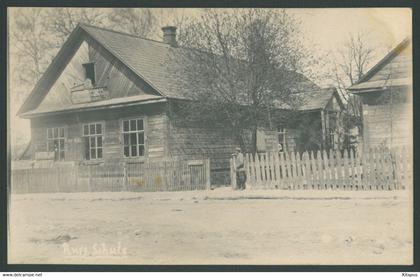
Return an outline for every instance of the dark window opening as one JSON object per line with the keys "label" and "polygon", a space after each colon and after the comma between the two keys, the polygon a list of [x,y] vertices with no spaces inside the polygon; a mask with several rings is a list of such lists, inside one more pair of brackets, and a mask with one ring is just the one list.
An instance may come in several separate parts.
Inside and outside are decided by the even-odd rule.
{"label": "dark window opening", "polygon": [[91,80],[92,85],[95,85],[95,70],[94,63],[85,63],[87,64],[83,64],[85,71],[85,78]]}

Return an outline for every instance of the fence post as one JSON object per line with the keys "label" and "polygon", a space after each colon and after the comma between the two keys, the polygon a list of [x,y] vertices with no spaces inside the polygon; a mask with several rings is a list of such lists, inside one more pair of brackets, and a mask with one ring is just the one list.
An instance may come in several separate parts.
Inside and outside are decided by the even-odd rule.
{"label": "fence post", "polygon": [[297,181],[295,187],[297,189],[301,189],[303,186],[302,170],[301,166],[301,162],[300,153],[298,152],[297,151],[295,155],[296,161],[295,166],[296,164],[296,171],[295,169],[296,175],[296,179]]}
{"label": "fence post", "polygon": [[236,183],[236,168],[235,159],[233,156],[230,160],[230,169],[231,175],[230,173],[231,177],[231,185],[232,189],[236,189],[237,184]]}
{"label": "fence post", "polygon": [[310,168],[308,158],[308,152],[305,151],[302,155],[302,174],[303,172],[302,184],[304,189],[307,190],[309,186],[310,180],[310,172],[309,174]]}
{"label": "fence post", "polygon": [[123,186],[125,191],[128,191],[128,176],[126,164],[124,164],[123,167]]}
{"label": "fence post", "polygon": [[262,172],[261,171],[259,155],[260,154],[256,153],[254,154],[255,160],[256,176],[256,184],[260,189],[262,177],[261,176]]}
{"label": "fence post", "polygon": [[370,189],[376,189],[376,179],[375,162],[375,158],[373,148],[370,148],[369,151],[369,177]]}
{"label": "fence post", "polygon": [[246,153],[245,156],[245,162],[246,178],[246,182],[245,187],[251,189],[252,189],[252,184],[251,186],[252,181],[251,172],[250,164],[251,166],[250,159],[251,159],[250,156],[252,156],[248,153]]}
{"label": "fence post", "polygon": [[394,178],[395,185],[395,189],[400,189],[401,187],[401,169],[402,171],[401,162],[401,148],[397,148],[394,152],[395,158]]}
{"label": "fence post", "polygon": [[205,161],[205,168],[206,172],[205,170],[206,178],[206,189],[209,190],[210,190],[211,186],[210,177],[211,179],[210,174],[210,160],[208,157]]}
{"label": "fence post", "polygon": [[361,163],[360,170],[360,180],[362,188],[362,190],[366,190],[367,189],[366,178],[367,171],[366,168],[366,161],[367,163],[366,157],[366,153],[362,152],[364,153],[359,154],[359,159]]}
{"label": "fence post", "polygon": [[310,150],[309,155],[311,167],[311,177],[312,175],[311,185],[312,189],[315,189],[317,187],[318,179],[317,164],[315,158],[315,152]]}
{"label": "fence post", "polygon": [[266,160],[264,154],[265,153],[261,153],[260,155],[259,153],[259,158],[261,169],[261,184],[265,190],[266,187],[267,180],[266,177]]}
{"label": "fence post", "polygon": [[279,162],[279,153],[275,152],[274,154],[273,152],[273,162],[274,166],[275,182],[275,187],[278,188],[279,188],[279,184],[281,181],[280,173]]}
{"label": "fence post", "polygon": [[289,162],[290,168],[291,176],[290,174],[291,179],[289,180],[290,182],[290,186],[289,184],[290,189],[295,189],[296,179],[296,167],[295,154],[293,150],[290,154],[289,159],[290,157],[290,164]]}
{"label": "fence post", "polygon": [[401,150],[402,162],[402,171],[404,178],[404,182],[403,180],[402,185],[403,189],[412,189],[411,184],[408,182],[410,181],[408,177],[408,164],[407,166],[408,160],[408,156],[406,152],[406,148],[404,147],[403,146]]}
{"label": "fence post", "polygon": [[330,184],[330,188],[332,189],[336,189],[337,187],[337,179],[339,178],[336,178],[336,166],[335,157],[335,153],[331,148],[329,151],[329,158]]}

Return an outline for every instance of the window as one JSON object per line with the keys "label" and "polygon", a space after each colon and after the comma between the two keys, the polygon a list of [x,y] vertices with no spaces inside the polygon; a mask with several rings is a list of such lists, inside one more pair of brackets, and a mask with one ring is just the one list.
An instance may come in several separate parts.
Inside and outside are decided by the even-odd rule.
{"label": "window", "polygon": [[83,64],[85,71],[85,78],[91,80],[92,85],[95,85],[95,69],[93,61],[92,63],[89,63]]}
{"label": "window", "polygon": [[123,137],[124,149],[123,148],[124,153],[124,157],[139,157],[144,156],[145,152],[144,126],[144,122],[143,119],[132,119],[128,120],[122,120]]}
{"label": "window", "polygon": [[286,135],[287,131],[283,126],[282,128],[281,126],[277,128],[278,140],[279,150],[280,152],[284,152],[286,149]]}
{"label": "window", "polygon": [[65,156],[65,149],[64,142],[65,138],[64,129],[63,127],[57,127],[53,128],[47,128],[47,151],[50,152],[54,152],[54,159],[57,160],[64,160]]}
{"label": "window", "polygon": [[83,133],[85,149],[85,160],[95,160],[103,158],[103,123],[90,123],[88,124],[83,124]]}

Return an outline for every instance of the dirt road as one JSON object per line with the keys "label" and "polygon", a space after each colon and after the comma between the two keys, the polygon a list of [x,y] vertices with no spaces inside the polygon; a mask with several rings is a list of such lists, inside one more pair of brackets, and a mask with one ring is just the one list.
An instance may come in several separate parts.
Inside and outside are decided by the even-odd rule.
{"label": "dirt road", "polygon": [[201,192],[48,194],[13,195],[11,206],[11,232],[9,252],[10,263],[77,263],[90,264],[101,263],[124,264],[412,264],[412,201],[408,192],[294,191],[256,191],[234,192],[229,189],[220,189],[215,191]]}

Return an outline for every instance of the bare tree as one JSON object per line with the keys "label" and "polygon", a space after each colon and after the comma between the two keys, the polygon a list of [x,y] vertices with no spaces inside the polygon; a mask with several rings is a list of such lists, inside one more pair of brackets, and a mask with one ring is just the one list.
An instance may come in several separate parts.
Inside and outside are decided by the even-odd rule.
{"label": "bare tree", "polygon": [[[348,38],[338,50],[334,57],[333,64],[334,66],[332,75],[335,80],[340,91],[345,92],[346,88],[356,83],[364,75],[371,64],[372,60],[375,55],[375,49],[372,45],[368,43],[369,39],[369,32],[359,32],[357,33],[350,33]],[[345,98],[348,95],[344,95]]]}
{"label": "bare tree", "polygon": [[369,43],[369,32],[358,32],[356,33],[350,33],[348,38],[338,50],[336,55],[334,57],[332,74],[332,78],[335,82],[342,98],[346,104],[346,108],[341,115],[341,118],[343,133],[341,134],[343,147],[348,147],[350,139],[349,131],[357,126],[360,135],[363,131],[361,109],[361,102],[358,97],[348,92],[347,88],[354,84],[364,76],[372,62],[375,55],[375,47]]}
{"label": "bare tree", "polygon": [[189,50],[181,49],[182,57],[176,64],[176,71],[183,82],[183,88],[194,101],[189,102],[183,109],[188,117],[211,124],[215,122],[223,122],[225,127],[230,130],[243,149],[247,140],[247,131],[251,130],[251,151],[256,152],[257,129],[262,126],[264,122],[270,122],[275,111],[281,106],[290,109],[297,106],[299,99],[296,87],[305,79],[299,72],[303,65],[303,48],[298,39],[298,24],[285,10],[246,9],[232,12],[221,10],[206,10],[200,18],[184,26],[183,33],[179,43]]}
{"label": "bare tree", "polygon": [[108,13],[104,9],[82,8],[84,9],[68,8],[53,8],[48,10],[48,14],[45,20],[46,23],[45,26],[57,39],[56,45],[61,45],[67,38],[70,34],[76,27],[80,23],[82,23],[99,26],[103,26],[107,24]]}
{"label": "bare tree", "polygon": [[49,39],[50,37],[45,29],[44,21],[46,14],[42,9],[32,8],[23,12],[14,14],[11,24],[11,45],[13,45],[13,52],[17,57],[16,62],[13,66],[14,71],[20,73],[15,75],[18,81],[26,85],[33,85],[40,78],[51,59],[52,58],[51,51],[54,47]]}
{"label": "bare tree", "polygon": [[135,9],[131,8],[114,8],[109,16],[110,26],[112,28],[119,31],[123,31],[137,36],[144,37],[149,37],[154,30],[156,26],[156,18],[151,9],[143,8],[139,8]]}

